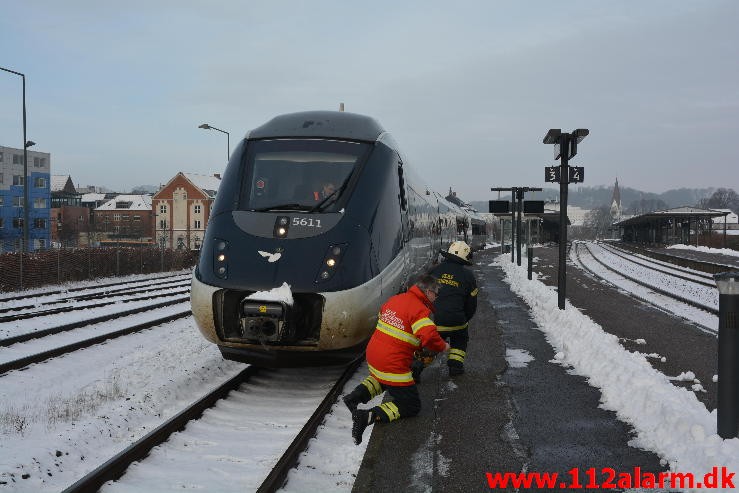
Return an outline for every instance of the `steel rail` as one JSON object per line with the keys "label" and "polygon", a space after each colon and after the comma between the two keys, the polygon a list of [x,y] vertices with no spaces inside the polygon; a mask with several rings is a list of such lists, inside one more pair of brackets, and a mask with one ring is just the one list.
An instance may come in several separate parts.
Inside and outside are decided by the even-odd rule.
{"label": "steel rail", "polygon": [[188,276],[191,274],[184,274],[174,274],[147,279],[134,280],[114,283],[102,284],[93,286],[70,288],[51,291],[47,291],[39,292],[23,295],[0,298],[0,303],[8,302],[37,297],[72,292],[82,291],[92,289],[119,286],[127,284],[144,283],[150,280],[158,280],[167,279],[173,277]]}
{"label": "steel rail", "polygon": [[[609,247],[599,243],[599,246],[612,255],[619,257],[627,261],[645,268],[651,269],[658,272],[680,279],[701,285],[712,288],[716,287],[715,282],[710,282],[687,277],[677,273],[661,269],[653,265],[656,264],[648,265],[645,263],[639,262],[629,258],[625,255],[621,253],[618,253]],[[644,262],[650,262],[645,260]]]}
{"label": "steel rail", "polygon": [[259,367],[249,366],[238,374],[181,412],[171,418],[164,423],[82,478],[64,490],[63,493],[90,493],[98,491],[106,482],[120,478],[131,464],[147,456],[151,449],[164,442],[174,433],[184,428],[189,421],[199,418],[205,410],[212,407],[216,402],[224,397],[231,391],[236,389],[243,383],[259,371]]}
{"label": "steel rail", "polygon": [[74,322],[60,326],[22,334],[10,337],[4,339],[0,339],[0,347],[6,347],[14,344],[48,336],[98,323],[107,321],[168,306],[174,305],[188,301],[189,297],[176,298],[176,299],[136,308],[122,312],[118,312],[89,319]]}
{"label": "steel rail", "polygon": [[273,493],[282,487],[290,470],[296,466],[300,455],[305,450],[310,439],[314,437],[318,428],[323,422],[326,416],[336,402],[346,383],[354,374],[364,358],[364,354],[349,364],[339,379],[329,392],[275,465],[258,489],[256,493]]}
{"label": "steel rail", "polygon": [[631,281],[671,298],[682,302],[694,307],[708,312],[715,315],[718,315],[718,309],[704,305],[695,301],[656,287],[642,281],[617,270],[606,264],[594,255],[587,244],[584,244],[585,248],[590,254],[594,260],[602,265],[607,269]]}
{"label": "steel rail", "polygon": [[[120,478],[131,464],[146,457],[153,448],[169,439],[172,433],[182,430],[189,421],[199,418],[205,410],[215,405],[217,401],[227,396],[230,391],[236,389],[259,371],[259,367],[249,366],[215,390],[164,423],[91,472],[63,491],[63,493],[88,493],[95,492],[107,482]],[[348,366],[278,461],[257,491],[261,493],[277,491],[284,482],[289,472],[296,464],[300,455],[336,401],[347,381],[352,377],[363,358],[359,357]]]}
{"label": "steel rail", "polygon": [[599,242],[601,246],[606,245],[612,250],[628,255],[636,256],[646,262],[653,261],[657,265],[668,268],[672,268],[678,270],[709,280],[713,280],[713,275],[703,270],[698,270],[683,266],[678,265],[675,263],[669,262],[645,255],[645,252],[635,248],[633,249],[624,248],[608,242]]}
{"label": "steel rail", "polygon": [[739,270],[736,266],[696,260],[685,257],[674,255],[669,255],[664,253],[640,248],[623,244],[623,247],[640,253],[647,256],[683,267],[690,268],[712,274],[729,271],[735,271]]}
{"label": "steel rail", "polygon": [[99,335],[94,337],[38,353],[4,363],[0,363],[0,375],[12,370],[20,369],[35,363],[39,363],[49,359],[92,346],[103,342],[169,322],[190,315],[192,311],[188,310],[129,327]]}
{"label": "steel rail", "polygon": [[102,302],[86,305],[59,307],[40,311],[23,313],[12,315],[8,315],[0,317],[0,323],[5,323],[13,321],[24,320],[56,314],[102,307],[118,303],[127,303],[147,300],[184,293],[189,291],[189,287],[183,287],[182,289],[172,292],[166,292],[160,295],[152,295],[142,296],[135,298],[121,299]]}
{"label": "steel rail", "polygon": [[191,283],[189,280],[169,280],[169,281],[138,286],[133,286],[80,295],[75,295],[28,305],[19,305],[10,307],[0,308],[0,313],[6,313],[36,308],[38,307],[54,305],[76,301],[82,301],[98,299],[102,299],[110,297],[150,292],[176,287],[184,287]]}

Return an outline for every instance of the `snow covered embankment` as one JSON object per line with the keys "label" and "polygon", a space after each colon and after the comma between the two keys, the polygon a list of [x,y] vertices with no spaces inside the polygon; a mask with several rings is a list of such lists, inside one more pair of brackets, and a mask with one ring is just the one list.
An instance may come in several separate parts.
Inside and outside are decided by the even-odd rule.
{"label": "snow covered embankment", "polygon": [[602,391],[601,407],[616,412],[619,418],[633,426],[637,435],[632,445],[657,453],[674,471],[694,473],[696,478],[701,478],[715,466],[724,466],[731,472],[739,472],[739,439],[722,440],[716,433],[716,411],[709,412],[690,390],[674,386],[666,376],[653,368],[643,354],[630,352],[620,345],[616,336],[604,332],[602,328],[567,302],[566,310],[558,310],[557,292],[536,280],[528,281],[526,268],[511,263],[503,256],[498,256],[495,262],[506,274],[505,281],[510,284],[512,290],[530,306],[533,319],[554,349],[558,363],[572,368],[576,374],[587,377],[590,384]]}

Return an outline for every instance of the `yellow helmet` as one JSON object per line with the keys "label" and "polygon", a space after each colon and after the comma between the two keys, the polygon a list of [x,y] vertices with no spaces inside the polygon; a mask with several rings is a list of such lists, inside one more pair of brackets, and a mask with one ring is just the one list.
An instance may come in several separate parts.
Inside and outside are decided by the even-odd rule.
{"label": "yellow helmet", "polygon": [[470,257],[471,250],[469,246],[466,242],[462,241],[454,241],[450,246],[448,250],[449,254],[456,256],[466,261],[469,261]]}

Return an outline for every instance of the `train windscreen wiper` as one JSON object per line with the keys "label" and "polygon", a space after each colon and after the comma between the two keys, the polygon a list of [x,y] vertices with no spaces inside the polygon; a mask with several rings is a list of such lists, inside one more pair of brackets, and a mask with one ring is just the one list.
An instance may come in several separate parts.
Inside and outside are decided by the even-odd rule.
{"label": "train windscreen wiper", "polygon": [[253,209],[254,212],[263,212],[285,210],[306,210],[311,211],[311,207],[307,206],[303,204],[295,203],[290,203],[286,204],[275,205],[256,209]]}
{"label": "train windscreen wiper", "polygon": [[322,212],[327,207],[336,201],[340,195],[347,186],[352,175],[350,174],[344,181],[341,186],[322,200],[317,204],[307,211],[309,213],[318,212]]}

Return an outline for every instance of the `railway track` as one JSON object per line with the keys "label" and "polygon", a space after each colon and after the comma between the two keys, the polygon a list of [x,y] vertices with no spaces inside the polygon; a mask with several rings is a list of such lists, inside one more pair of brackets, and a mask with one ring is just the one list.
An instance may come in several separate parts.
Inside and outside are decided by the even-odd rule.
{"label": "railway track", "polygon": [[662,263],[657,264],[652,260],[640,259],[630,252],[626,252],[612,247],[606,244],[598,243],[599,247],[616,256],[628,262],[665,274],[694,283],[702,285],[714,289],[716,285],[711,275],[700,273],[691,269],[680,268],[673,266],[667,267]]}
{"label": "railway track", "polygon": [[711,274],[729,271],[735,271],[739,270],[736,265],[731,265],[722,263],[710,262],[685,257],[677,255],[670,255],[665,253],[643,248],[625,243],[621,243],[619,247],[633,254],[637,254],[645,256],[671,264]]}
{"label": "railway track", "polygon": [[[236,460],[238,469],[263,480],[257,480],[246,487],[242,484],[228,484],[233,489],[263,493],[276,491],[284,482],[290,469],[296,465],[299,457],[338,398],[345,384],[362,361],[357,359],[336,378],[337,369],[332,372],[325,368],[307,371],[311,381],[310,386],[301,377],[307,370],[265,370],[250,366],[102,464],[66,489],[65,493],[97,492],[105,484],[105,491],[139,491],[146,487],[147,475],[146,458],[150,453],[166,457],[168,466],[177,465],[179,455],[193,452],[200,457],[209,456],[192,450],[198,443],[199,430],[215,426],[224,437],[234,435],[241,457],[249,456],[249,464],[243,464],[245,459]],[[267,451],[255,451],[247,450],[251,442],[258,443],[265,431],[270,441],[279,442],[268,448],[282,451],[277,460]],[[208,487],[218,489],[219,477],[207,478],[199,470],[196,474]],[[132,464],[143,459],[131,473],[136,477],[127,482],[127,471]],[[288,427],[297,430],[296,434],[277,432]],[[151,451],[169,440],[166,450]],[[297,407],[304,414],[288,412]],[[264,382],[252,382],[264,375]],[[307,407],[302,403],[310,401],[315,404]],[[188,476],[188,472],[184,471],[176,477]],[[326,392],[326,384],[332,382],[330,390]],[[277,409],[282,409],[279,416],[274,416]],[[256,472],[249,467],[256,462]],[[172,434],[182,431],[175,440]],[[158,463],[153,467],[158,469],[162,466]],[[273,396],[278,391],[282,396]],[[187,435],[192,427],[192,436]],[[258,453],[267,455],[254,457]],[[304,419],[296,419],[300,414]]]}
{"label": "railway track", "polygon": [[[138,284],[151,285],[152,281],[164,280],[174,278],[190,279],[191,274],[169,274],[167,275],[144,279],[121,282],[107,283],[90,286],[44,291],[39,291],[27,294],[10,296],[0,298],[0,304],[5,303],[10,303],[21,300],[34,298],[38,298],[74,292],[79,292],[89,290],[95,290],[101,288],[106,288],[118,286],[122,286],[128,284]],[[162,281],[164,282],[172,282],[171,281]]]}
{"label": "railway track", "polygon": [[163,291],[163,288],[141,290],[136,292],[157,292],[148,295],[130,298],[116,298],[98,303],[75,305],[21,313],[21,314],[8,315],[0,317],[0,323],[6,323],[14,321],[24,320],[58,314],[103,307],[113,305],[119,303],[131,303],[180,294],[189,293],[189,286],[185,285],[180,285],[178,290],[173,291],[169,290]]}
{"label": "railway track", "polygon": [[[32,364],[41,362],[95,345],[113,339],[147,329],[188,316],[191,312],[189,308],[169,315],[104,333],[47,349],[38,351],[31,349],[31,354],[0,363],[0,375],[10,371],[24,368]],[[47,330],[43,335],[36,333],[34,339],[96,324],[89,322],[85,324],[72,324]],[[187,302],[189,298],[180,298],[179,300],[167,302],[161,306],[168,306]],[[106,317],[100,317],[107,321],[131,314],[124,315],[119,313]],[[153,307],[146,307],[142,309],[137,309],[133,315],[146,311],[151,311]],[[2,340],[2,345],[9,346],[8,341],[14,340],[18,343],[18,337]],[[28,338],[20,343],[30,340]]]}
{"label": "railway track", "polygon": [[[597,272],[595,268],[582,259],[582,255],[585,254],[600,268],[613,273],[626,280],[627,283],[632,283],[644,288],[644,292],[656,293],[678,303],[699,309],[717,317],[718,311],[715,307],[706,305],[695,301],[695,300],[668,290],[662,289],[635,276],[628,275],[599,259],[591,250],[589,245],[579,242],[573,246],[574,261],[596,278],[603,279],[609,282],[614,283],[601,273]],[[637,290],[629,289],[625,287],[619,286],[623,289],[629,291],[631,295],[640,300],[656,307],[662,310],[670,311],[660,304],[656,304],[653,297],[640,294]],[[700,325],[707,331],[714,334],[716,330],[714,323],[703,323],[699,321],[693,320],[681,313],[676,313],[676,315],[686,318]]]}
{"label": "railway track", "polygon": [[[583,244],[586,249],[594,259],[597,262],[610,271],[615,273],[629,280],[656,292],[718,316],[717,305],[713,306],[703,303],[697,301],[691,297],[675,292],[675,290],[664,289],[653,282],[648,282],[633,273],[628,273],[621,269],[617,269],[605,262],[597,255],[593,251],[590,244]],[[679,287],[686,292],[690,291],[694,287],[690,284],[706,287],[705,283],[699,284],[697,282],[675,274],[667,273],[668,278],[679,279],[685,283],[679,283]],[[712,286],[708,285],[712,290],[715,290],[715,285]]]}
{"label": "railway track", "polygon": [[111,298],[118,296],[153,292],[168,289],[188,286],[190,282],[189,278],[180,280],[170,280],[150,283],[139,286],[134,286],[120,287],[116,289],[108,289],[85,294],[76,295],[30,304],[12,306],[0,308],[0,313],[7,313],[24,310],[33,310],[41,307],[74,302]]}
{"label": "railway track", "polygon": [[73,322],[49,328],[36,330],[0,339],[0,347],[7,347],[15,344],[56,334],[91,325],[110,321],[121,317],[133,315],[156,309],[181,303],[188,301],[190,297],[180,297],[175,299],[135,308],[119,312],[115,312],[92,318]]}

